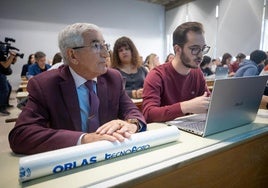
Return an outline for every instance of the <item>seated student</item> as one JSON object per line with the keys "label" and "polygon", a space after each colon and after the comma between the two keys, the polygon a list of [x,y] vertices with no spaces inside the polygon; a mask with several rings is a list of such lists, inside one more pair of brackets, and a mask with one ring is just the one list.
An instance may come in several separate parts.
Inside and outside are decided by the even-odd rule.
{"label": "seated student", "polygon": [[57,69],[45,72],[34,77],[29,80],[28,85],[29,99],[18,118],[14,127],[9,134],[9,141],[11,149],[16,153],[27,154],[32,154],[88,143],[104,140],[111,141],[124,141],[125,138],[129,138],[132,134],[146,129],[146,124],[140,111],[127,95],[123,87],[123,80],[120,74],[117,70],[107,68],[106,63],[106,58],[108,55],[108,49],[100,29],[96,25],[85,23],[77,23],[68,26],[59,33],[59,46],[65,65]]}
{"label": "seated student", "polygon": [[228,72],[228,76],[232,77],[234,74],[231,69],[231,67],[232,55],[228,53],[224,53],[222,57],[221,66],[226,67],[228,67],[229,71]]}
{"label": "seated student", "polygon": [[144,62],[144,66],[148,72],[157,66],[160,65],[159,58],[156,54],[152,53],[151,54],[147,56]]}
{"label": "seated student", "polygon": [[35,53],[35,57],[36,63],[33,64],[29,66],[27,76],[28,80],[29,79],[32,77],[41,73],[48,70],[51,66],[48,64],[46,64],[46,54],[40,51],[39,51]]}
{"label": "seated student", "polygon": [[27,64],[24,64],[22,68],[21,75],[21,77],[25,77],[27,75],[28,69],[29,66],[35,63],[35,59],[34,54],[30,54],[28,58]]}
{"label": "seated student", "polygon": [[240,63],[242,63],[246,57],[246,55],[242,53],[238,53],[240,54],[237,54],[236,58],[236,62],[235,60],[232,64],[231,62],[230,69],[230,74],[233,75],[234,75],[237,70],[238,70]]}
{"label": "seated student", "polygon": [[162,122],[172,120],[180,116],[183,116],[190,113],[203,113],[207,112],[209,101],[209,92],[202,72],[199,67],[202,60],[202,56],[208,52],[210,48],[205,43],[203,27],[201,23],[195,22],[186,22],[176,28],[176,29],[173,33],[173,46],[175,53],[175,57],[172,62],[162,64],[149,72],[144,82],[143,99],[143,113],[147,122]]}
{"label": "seated student", "polygon": [[213,73],[210,67],[211,59],[209,56],[204,56],[200,65],[200,67],[204,75],[204,76],[208,76],[213,75]]}
{"label": "seated student", "polygon": [[60,52],[59,52],[55,54],[52,61],[52,66],[47,70],[51,70],[56,69],[63,65],[64,63],[62,61],[62,57]]}
{"label": "seated student", "polygon": [[[268,60],[267,58],[264,62],[264,67],[260,73],[259,75],[267,75],[268,73]],[[267,53],[266,52],[266,54],[267,54]],[[267,57],[268,59],[268,56]]]}
{"label": "seated student", "polygon": [[266,59],[267,59],[267,55],[264,51],[260,50],[256,50],[252,52],[251,51],[250,58],[248,61],[247,59],[243,61],[240,65],[238,70],[236,71],[235,76],[235,77],[239,77],[252,76],[259,75],[260,73],[260,69],[259,71],[258,65],[263,64]]}
{"label": "seated student", "polygon": [[169,53],[166,58],[165,63],[170,62],[175,58],[173,57],[175,57],[173,53]]}
{"label": "seated student", "polygon": [[125,83],[125,88],[129,96],[130,97],[135,99],[138,98],[142,98],[144,80],[147,74],[147,70],[142,66],[142,58],[140,58],[138,51],[136,47],[130,38],[126,37],[122,37],[118,39],[117,39],[114,45],[113,52],[112,67],[120,71],[120,72],[125,80],[126,84]]}
{"label": "seated student", "polygon": [[[264,64],[267,58],[267,54],[264,51],[260,50],[254,50],[250,55],[250,60],[245,60],[241,63],[239,68],[235,74],[235,77],[244,77],[251,76],[262,75],[266,73],[264,72],[260,72],[258,64],[259,65]],[[268,102],[268,96],[267,98],[268,92],[268,86],[266,86],[263,96],[262,101],[266,103]],[[266,107],[267,108],[268,104]]]}
{"label": "seated student", "polygon": [[211,69],[214,74],[216,72],[216,68],[219,67],[223,66],[221,64],[221,62],[219,58],[215,58],[217,59],[212,59],[212,62]]}

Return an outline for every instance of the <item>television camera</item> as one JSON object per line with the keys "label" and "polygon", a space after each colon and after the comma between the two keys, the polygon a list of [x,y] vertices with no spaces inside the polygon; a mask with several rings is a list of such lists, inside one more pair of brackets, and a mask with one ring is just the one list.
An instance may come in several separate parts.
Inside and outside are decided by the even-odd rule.
{"label": "television camera", "polygon": [[[0,41],[0,60],[5,61],[9,54],[10,50],[12,50],[21,51],[17,48],[12,46],[11,43],[11,42],[15,43],[15,39],[11,38],[5,37],[5,41],[4,42]],[[17,56],[21,58],[25,57],[24,56],[24,54],[22,53],[16,53],[16,57]]]}

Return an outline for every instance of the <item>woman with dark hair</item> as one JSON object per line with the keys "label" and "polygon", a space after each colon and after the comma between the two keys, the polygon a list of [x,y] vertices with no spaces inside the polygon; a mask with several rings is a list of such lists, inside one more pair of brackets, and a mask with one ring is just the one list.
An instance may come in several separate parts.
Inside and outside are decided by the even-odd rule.
{"label": "woman with dark hair", "polygon": [[142,66],[142,60],[139,55],[138,51],[136,47],[130,38],[126,37],[122,37],[118,39],[117,39],[114,45],[113,51],[112,64],[112,68],[119,70],[119,71],[125,80],[126,81],[125,88],[130,98],[142,98],[144,80],[147,74],[147,73],[146,69]]}
{"label": "woman with dark hair", "polygon": [[52,65],[62,62],[62,57],[60,52],[59,52],[55,54],[52,61]]}
{"label": "woman with dark hair", "polygon": [[233,73],[230,75],[231,71],[232,73],[231,67],[232,55],[228,53],[224,53],[222,57],[221,65],[224,67],[228,67],[229,71],[228,72],[229,75],[228,76],[233,76]]}
{"label": "woman with dark hair", "polygon": [[232,55],[228,53],[224,53],[222,57],[221,65],[224,67],[229,67],[230,64],[232,59]]}
{"label": "woman with dark hair", "polygon": [[169,53],[167,57],[166,58],[165,63],[170,62],[174,59],[175,55],[173,53]]}
{"label": "woman with dark hair", "polygon": [[54,55],[52,62],[52,66],[47,70],[51,70],[56,69],[63,65],[64,64],[62,60],[63,59],[61,54],[62,53],[58,52]]}
{"label": "woman with dark hair", "polygon": [[28,71],[28,67],[34,63],[35,63],[35,58],[34,54],[30,54],[28,58],[27,64],[24,64],[22,68],[21,75],[21,77],[25,77]]}

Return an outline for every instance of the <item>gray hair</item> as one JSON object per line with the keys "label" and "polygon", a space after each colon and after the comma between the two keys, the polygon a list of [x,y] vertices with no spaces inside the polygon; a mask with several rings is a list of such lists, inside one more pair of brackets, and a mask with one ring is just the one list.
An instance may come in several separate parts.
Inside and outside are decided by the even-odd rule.
{"label": "gray hair", "polygon": [[69,64],[69,62],[67,60],[67,54],[66,52],[67,48],[72,48],[85,45],[84,44],[84,39],[82,35],[87,31],[92,30],[100,31],[100,28],[97,26],[93,24],[87,23],[76,23],[72,25],[69,25],[60,32],[58,36],[58,44],[63,58],[64,64]]}
{"label": "gray hair", "polygon": [[47,56],[46,55],[45,53],[41,51],[37,51],[34,55],[35,56],[35,60],[38,61],[42,58]]}

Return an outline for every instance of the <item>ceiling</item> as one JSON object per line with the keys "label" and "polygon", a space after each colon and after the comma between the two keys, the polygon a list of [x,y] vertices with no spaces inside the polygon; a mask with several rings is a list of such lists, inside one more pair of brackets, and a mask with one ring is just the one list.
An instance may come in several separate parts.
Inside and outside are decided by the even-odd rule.
{"label": "ceiling", "polygon": [[189,2],[196,1],[194,0],[141,0],[139,1],[143,1],[151,3],[159,4],[164,6],[165,8],[165,10],[169,10],[174,8],[180,6]]}

